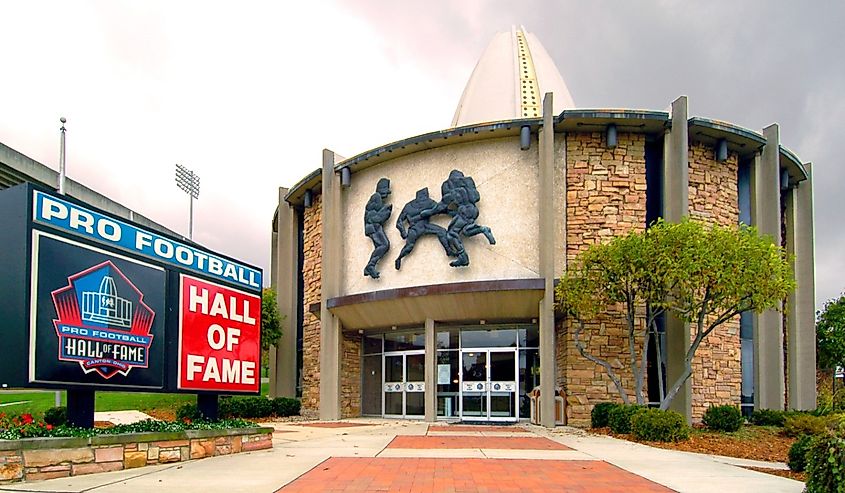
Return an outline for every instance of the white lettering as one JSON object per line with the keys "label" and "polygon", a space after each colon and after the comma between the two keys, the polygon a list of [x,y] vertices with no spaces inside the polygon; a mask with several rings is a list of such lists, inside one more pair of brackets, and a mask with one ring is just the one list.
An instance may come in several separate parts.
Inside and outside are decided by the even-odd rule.
{"label": "white lettering", "polygon": [[213,358],[209,358],[203,377],[203,381],[206,382],[211,381],[220,382],[220,374],[216,358],[211,357]]}
{"label": "white lettering", "polygon": [[205,288],[201,290],[200,294],[197,293],[197,287],[192,284],[189,288],[189,311],[193,312],[197,312],[197,305],[200,305],[200,313],[204,314],[208,314],[208,292]]}
{"label": "white lettering", "polygon": [[222,369],[223,369],[222,376],[223,382],[227,382],[236,383],[240,382],[241,360],[235,360],[223,359]]}
{"label": "white lettering", "polygon": [[168,241],[161,238],[156,238],[153,243],[153,248],[155,253],[159,256],[165,258],[172,258],[174,253],[174,249],[173,244]]}
{"label": "white lettering", "polygon": [[222,275],[223,271],[223,265],[222,261],[213,257],[209,257],[209,271],[213,274]]}
{"label": "white lettering", "polygon": [[108,219],[104,218],[97,223],[97,230],[100,236],[110,241],[119,242],[121,238],[122,230],[118,224]]}
{"label": "white lettering", "polygon": [[234,347],[239,344],[239,337],[241,333],[240,329],[232,328],[227,326],[226,343],[227,351],[232,351]]}
{"label": "white lettering", "polygon": [[237,274],[235,268],[231,263],[227,263],[225,267],[225,269],[222,275],[235,281],[238,281]]}
{"label": "white lettering", "polygon": [[195,378],[195,374],[202,371],[202,366],[205,360],[203,356],[198,355],[188,354],[187,357],[187,380],[192,382]]}
{"label": "white lettering", "polygon": [[176,260],[181,263],[185,265],[193,265],[193,254],[191,250],[183,246],[177,245],[175,250],[176,256]]}
{"label": "white lettering", "polygon": [[214,316],[223,315],[221,316],[228,319],[229,317],[226,309],[224,297],[222,293],[216,293],[212,305],[209,315]]}
{"label": "white lettering", "polygon": [[42,203],[41,216],[46,220],[50,220],[54,218],[59,219],[66,219],[68,216],[68,210],[65,205],[42,195]]}
{"label": "white lettering", "polygon": [[226,336],[223,329],[220,325],[216,324],[212,324],[209,328],[207,334],[207,341],[210,347],[215,350],[219,350],[223,348],[226,343]]}
{"label": "white lettering", "polygon": [[205,261],[208,259],[208,255],[205,254],[195,250],[194,254],[197,259],[197,268],[201,270],[205,269]]}
{"label": "white lettering", "polygon": [[242,380],[241,383],[247,385],[251,385],[255,384],[255,362],[251,361],[242,361],[242,368],[241,372],[242,376]]}
{"label": "white lettering", "polygon": [[237,313],[237,299],[234,297],[230,297],[229,300],[230,301],[229,306],[230,307],[229,314],[229,319],[234,321],[243,322],[243,317]]}
{"label": "white lettering", "polygon": [[243,302],[244,309],[243,312],[243,322],[250,325],[255,325],[256,321],[256,319],[249,316],[249,300],[245,299]]}
{"label": "white lettering", "polygon": [[136,241],[135,246],[137,250],[142,250],[146,247],[152,246],[151,245],[152,236],[149,234],[142,231],[136,231]]}
{"label": "white lettering", "polygon": [[89,234],[93,234],[94,230],[93,227],[94,223],[94,219],[92,215],[86,212],[74,208],[70,210],[69,226],[73,229],[84,229]]}

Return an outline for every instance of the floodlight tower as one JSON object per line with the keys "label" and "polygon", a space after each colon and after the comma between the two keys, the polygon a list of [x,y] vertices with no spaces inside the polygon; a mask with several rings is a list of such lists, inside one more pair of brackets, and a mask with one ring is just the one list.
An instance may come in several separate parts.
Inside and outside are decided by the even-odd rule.
{"label": "floodlight tower", "polygon": [[200,177],[191,170],[181,165],[176,164],[175,175],[175,179],[178,187],[190,196],[189,217],[189,234],[188,238],[192,240],[193,214],[193,200],[198,198],[200,187]]}

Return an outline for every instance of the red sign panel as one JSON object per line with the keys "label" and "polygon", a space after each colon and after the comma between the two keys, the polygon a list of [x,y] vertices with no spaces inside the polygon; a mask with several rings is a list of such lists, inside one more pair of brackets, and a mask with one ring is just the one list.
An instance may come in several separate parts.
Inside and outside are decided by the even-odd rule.
{"label": "red sign panel", "polygon": [[260,347],[261,297],[184,275],[180,276],[180,288],[179,377],[178,384],[179,389],[225,392],[258,392],[260,388]]}

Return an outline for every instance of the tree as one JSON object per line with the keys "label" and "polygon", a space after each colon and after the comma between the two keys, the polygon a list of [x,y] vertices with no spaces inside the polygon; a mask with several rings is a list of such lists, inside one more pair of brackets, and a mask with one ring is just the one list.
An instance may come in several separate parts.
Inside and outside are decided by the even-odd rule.
{"label": "tree", "polygon": [[282,326],[283,318],[279,313],[276,291],[271,288],[264,288],[262,295],[261,326],[261,331],[262,351],[268,351],[270,347],[276,345],[279,339],[282,335]]}
{"label": "tree", "polygon": [[817,365],[819,369],[831,371],[833,375],[833,389],[834,395],[836,381],[835,374],[837,367],[845,367],[845,292],[837,299],[831,299],[826,302],[822,311],[817,314],[816,330],[817,346]]}
{"label": "tree", "polygon": [[[609,361],[593,355],[582,338],[586,322],[620,304],[627,329],[629,366],[634,377],[634,389],[630,389],[640,404],[645,402],[643,391],[648,350],[651,339],[657,336],[657,319],[665,313],[671,313],[691,326],[691,341],[684,356],[684,371],[661,398],[660,409],[666,409],[692,372],[692,361],[701,342],[718,327],[744,311],[760,311],[779,308],[781,302],[795,286],[783,249],[773,244],[770,238],[759,236],[754,228],[744,226],[724,227],[685,220],[676,225],[658,221],[645,232],[633,232],[604,244],[593,245],[580,254],[558,286],[558,303],[563,312],[575,321],[574,335],[575,345],[581,355],[604,368],[624,402],[628,404],[628,393]],[[637,338],[643,339],[639,355],[637,355]]]}

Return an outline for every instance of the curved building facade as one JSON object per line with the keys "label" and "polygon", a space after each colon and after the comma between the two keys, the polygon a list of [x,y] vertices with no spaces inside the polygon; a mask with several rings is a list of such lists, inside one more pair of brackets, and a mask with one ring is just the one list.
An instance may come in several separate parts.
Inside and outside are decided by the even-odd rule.
{"label": "curved building facade", "polygon": [[[747,408],[815,408],[812,189],[810,167],[781,145],[776,124],[756,132],[724,122],[688,116],[685,96],[673,101],[670,111],[577,109],[556,67],[532,34],[518,28],[496,36],[474,70],[449,129],[404,139],[344,160],[324,150],[321,166],[290,189],[282,188],[273,222],[272,277],[287,330],[272,355],[271,393],[302,398],[303,408],[328,419],[365,415],[435,420],[514,421],[538,414],[543,425],[588,423],[593,404],[616,398],[614,387],[601,368],[579,356],[566,323],[554,310],[554,282],[583,248],[645,226],[659,217],[675,222],[686,216],[724,225],[749,223],[780,241],[793,256],[798,287],[787,302],[786,317],[776,312],[738,317],[710,336],[696,354],[693,376],[673,405],[695,421],[710,404],[742,404]],[[589,325],[592,350],[611,360],[628,358],[621,317],[608,314]],[[666,332],[666,360],[650,362],[649,392],[658,393],[658,370],[671,379],[683,366],[684,327],[674,327]],[[564,412],[556,417],[555,401],[541,398],[533,412],[531,394],[536,388],[542,396],[561,395]]]}

